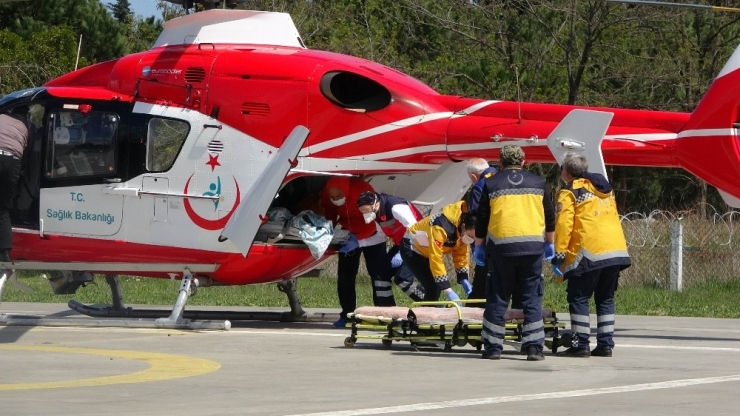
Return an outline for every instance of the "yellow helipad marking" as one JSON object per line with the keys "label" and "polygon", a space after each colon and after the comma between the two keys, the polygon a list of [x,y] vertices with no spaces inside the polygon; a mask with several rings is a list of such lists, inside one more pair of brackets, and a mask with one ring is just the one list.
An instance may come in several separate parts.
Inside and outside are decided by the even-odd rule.
{"label": "yellow helipad marking", "polygon": [[73,380],[49,382],[0,384],[0,391],[13,390],[25,390],[95,386],[149,382],[196,376],[214,372],[220,368],[220,364],[210,360],[178,355],[120,350],[73,348],[49,346],[6,346],[0,345],[0,350],[29,351],[60,353],[85,354],[136,360],[146,362],[151,366],[147,369],[128,374]]}

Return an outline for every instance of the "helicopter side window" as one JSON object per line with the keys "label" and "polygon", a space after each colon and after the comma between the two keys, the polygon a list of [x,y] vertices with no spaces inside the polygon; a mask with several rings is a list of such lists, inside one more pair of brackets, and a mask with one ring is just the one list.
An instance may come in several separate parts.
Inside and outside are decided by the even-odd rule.
{"label": "helicopter side window", "polygon": [[88,176],[108,176],[116,173],[115,140],[119,122],[119,116],[114,113],[88,111],[83,113],[79,111],[64,110],[50,114],[48,135],[50,139],[46,170],[47,178],[70,178]]}
{"label": "helicopter side window", "polygon": [[151,172],[163,172],[169,170],[174,162],[189,132],[190,128],[188,123],[180,120],[160,118],[152,118],[148,124],[147,154],[146,157],[146,169]]}

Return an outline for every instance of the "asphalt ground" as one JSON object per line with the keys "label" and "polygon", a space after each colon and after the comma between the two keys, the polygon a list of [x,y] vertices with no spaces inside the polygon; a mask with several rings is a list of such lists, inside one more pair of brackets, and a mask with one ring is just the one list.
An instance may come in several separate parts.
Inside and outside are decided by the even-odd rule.
{"label": "asphalt ground", "polygon": [[[500,361],[482,360],[472,347],[454,348],[450,353],[435,348],[416,350],[401,342],[386,350],[378,341],[359,341],[353,349],[342,346],[350,330],[333,329],[328,323],[235,322],[230,331],[193,331],[123,328],[0,326],[0,415],[298,415],[441,414],[650,415],[734,415],[740,412],[740,320],[728,319],[617,316],[614,357],[566,358],[547,355],[543,362],[528,362],[510,346]],[[67,310],[64,304],[1,303],[0,314],[88,319]]]}

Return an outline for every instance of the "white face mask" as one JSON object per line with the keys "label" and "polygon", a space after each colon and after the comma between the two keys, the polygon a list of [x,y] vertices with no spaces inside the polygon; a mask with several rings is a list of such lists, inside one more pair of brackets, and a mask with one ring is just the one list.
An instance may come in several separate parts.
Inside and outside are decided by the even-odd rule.
{"label": "white face mask", "polygon": [[336,206],[340,206],[344,205],[346,201],[346,197],[342,197],[342,198],[335,200],[332,199],[331,202]]}
{"label": "white face mask", "polygon": [[372,222],[376,219],[376,215],[375,212],[371,212],[369,213],[363,213],[364,220],[366,224],[368,224]]}
{"label": "white face mask", "polygon": [[471,244],[475,242],[475,239],[466,234],[462,234],[464,235],[461,238],[461,239],[463,243],[468,245]]}

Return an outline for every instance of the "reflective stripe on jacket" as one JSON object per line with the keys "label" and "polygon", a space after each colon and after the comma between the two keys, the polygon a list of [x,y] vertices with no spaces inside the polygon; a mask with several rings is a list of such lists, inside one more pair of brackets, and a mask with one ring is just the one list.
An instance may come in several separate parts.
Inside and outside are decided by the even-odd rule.
{"label": "reflective stripe on jacket", "polygon": [[576,178],[558,194],[555,246],[556,255],[552,264],[562,265],[561,270],[566,276],[579,275],[589,271],[614,265],[619,265],[625,268],[631,264],[624,235],[611,186],[602,175],[587,173],[584,178]]}
{"label": "reflective stripe on jacket", "polygon": [[477,212],[478,216],[476,231],[476,237],[487,238],[489,244],[493,244],[498,252],[505,256],[514,256],[543,254],[544,232],[554,232],[555,216],[553,205],[544,178],[517,167],[507,167],[485,181],[482,198]]}
{"label": "reflective stripe on jacket", "polygon": [[[444,254],[451,253],[458,278],[467,278],[469,266],[469,245],[462,242],[458,230],[461,214],[467,210],[466,204],[463,200],[444,207],[441,213],[426,217],[409,228],[413,249],[428,259],[432,273],[437,283],[448,280],[447,273],[443,258]],[[422,245],[414,235],[419,232],[424,233],[428,236],[428,246]]]}

